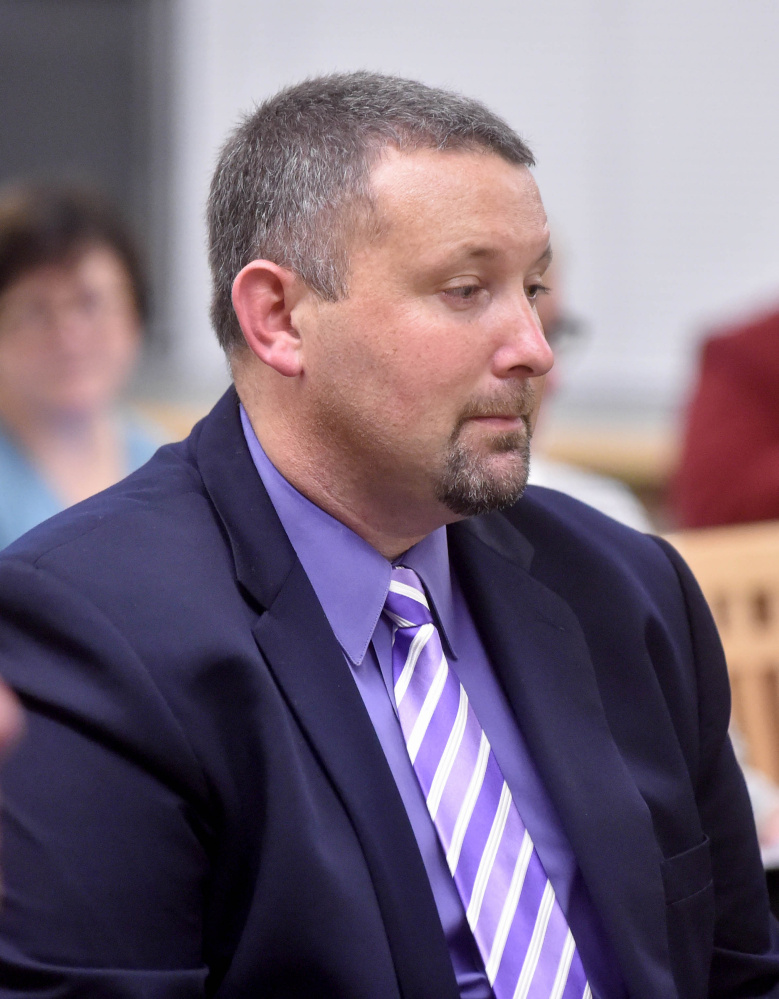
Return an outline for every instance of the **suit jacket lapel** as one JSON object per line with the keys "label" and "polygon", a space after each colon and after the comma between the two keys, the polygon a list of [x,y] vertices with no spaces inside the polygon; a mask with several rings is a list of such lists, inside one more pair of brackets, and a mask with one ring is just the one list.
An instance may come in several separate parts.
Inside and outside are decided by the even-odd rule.
{"label": "suit jacket lapel", "polygon": [[594,903],[602,919],[632,997],[674,996],[676,992],[671,972],[666,933],[665,902],[657,848],[649,812],[620,755],[607,724],[588,651],[580,625],[568,604],[531,576],[532,547],[503,516],[493,515],[450,527],[450,552],[462,587],[494,667],[502,683],[550,797],[558,811]]}
{"label": "suit jacket lapel", "polygon": [[233,553],[238,581],[248,592],[261,610],[253,629],[258,645],[287,702],[349,814],[370,869],[404,999],[458,999],[458,992],[443,931],[415,838],[379,742],[347,664],[308,579],[293,550],[256,471],[242,436],[235,393],[230,391],[203,424],[198,446],[198,461],[203,479],[224,525]]}

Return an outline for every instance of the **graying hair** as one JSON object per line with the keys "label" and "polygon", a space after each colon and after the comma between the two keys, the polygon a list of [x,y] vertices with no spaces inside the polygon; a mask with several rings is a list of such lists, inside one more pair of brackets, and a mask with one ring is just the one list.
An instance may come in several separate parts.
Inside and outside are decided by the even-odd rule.
{"label": "graying hair", "polygon": [[369,218],[372,205],[369,174],[382,150],[389,145],[408,152],[417,148],[486,150],[517,166],[533,166],[533,156],[523,140],[500,118],[479,102],[411,80],[362,72],[315,77],[277,93],[245,117],[224,145],[212,180],[208,202],[209,256],[213,285],[211,317],[219,342],[229,355],[244,342],[231,302],[232,285],[238,272],[253,259],[267,259],[296,272],[304,282],[325,300],[336,301],[348,293],[349,249],[357,228]]}

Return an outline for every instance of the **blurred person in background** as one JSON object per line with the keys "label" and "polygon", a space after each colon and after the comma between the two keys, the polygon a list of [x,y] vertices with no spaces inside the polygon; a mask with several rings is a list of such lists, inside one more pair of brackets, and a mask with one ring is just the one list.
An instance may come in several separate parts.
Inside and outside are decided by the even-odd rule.
{"label": "blurred person in background", "polygon": [[[653,530],[650,519],[642,504],[625,483],[585,468],[552,458],[544,452],[543,414],[541,420],[541,433],[537,429],[530,465],[529,484],[556,489],[582,501],[632,528],[645,532]],[[539,295],[536,302],[537,313],[548,342],[555,352],[555,367],[546,378],[544,392],[545,406],[557,390],[559,383],[558,368],[561,353],[570,342],[581,336],[583,323],[569,312],[565,304],[558,253],[546,273],[544,293]]]}
{"label": "blurred person in background", "polygon": [[[534,446],[528,483],[556,489],[583,501],[619,521],[644,532],[653,532],[653,527],[646,511],[638,499],[623,482],[568,463],[558,461],[544,454],[542,436],[540,454]],[[557,255],[545,276],[546,292],[537,299],[536,308],[547,339],[556,354],[555,367],[546,378],[545,398],[554,393],[559,383],[558,369],[561,349],[564,356],[566,346],[581,335],[582,323],[567,310],[561,283],[560,268]],[[760,843],[766,857],[770,856],[773,861],[779,860],[779,786],[767,776],[747,763],[747,752],[742,735],[731,725],[731,735],[746,782]],[[779,314],[775,317],[777,338],[775,342],[779,348]]]}
{"label": "blurred person in background", "polygon": [[677,526],[692,528],[779,519],[779,309],[720,330],[703,341],[698,375],[686,416],[679,467],[671,489],[671,507]]}
{"label": "blurred person in background", "polygon": [[111,206],[93,193],[54,185],[20,184],[0,190],[0,548],[54,513],[107,487],[146,461],[158,445],[147,429],[117,408],[119,399],[138,358],[148,306],[146,284],[136,247]]}

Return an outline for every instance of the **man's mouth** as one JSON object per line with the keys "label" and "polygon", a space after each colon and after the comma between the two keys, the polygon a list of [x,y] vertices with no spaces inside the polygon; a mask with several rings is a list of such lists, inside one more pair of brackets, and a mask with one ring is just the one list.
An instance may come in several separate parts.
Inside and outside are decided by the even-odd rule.
{"label": "man's mouth", "polygon": [[517,420],[525,419],[526,417],[524,410],[510,409],[499,409],[483,408],[483,409],[472,412],[467,415],[471,418],[482,419],[494,419]]}
{"label": "man's mouth", "polygon": [[527,426],[529,419],[528,414],[523,410],[500,408],[482,407],[465,413],[465,420],[486,424],[493,424],[504,428],[508,426],[515,427],[521,424]]}
{"label": "man's mouth", "polygon": [[471,422],[501,430],[516,429],[520,426],[525,426],[526,422],[526,416],[510,413],[492,414],[478,414],[467,418]]}
{"label": "man's mouth", "polygon": [[473,398],[462,410],[453,438],[456,439],[465,426],[469,424],[475,427],[482,427],[486,432],[498,435],[512,435],[515,441],[519,438],[528,438],[531,430],[531,415],[534,399],[526,387],[522,386],[519,390],[503,393],[501,397],[491,397],[485,396]]}

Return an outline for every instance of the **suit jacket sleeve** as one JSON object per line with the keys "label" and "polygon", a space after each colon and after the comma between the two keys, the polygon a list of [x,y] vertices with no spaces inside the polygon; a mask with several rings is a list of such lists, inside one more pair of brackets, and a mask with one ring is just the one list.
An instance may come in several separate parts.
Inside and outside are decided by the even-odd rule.
{"label": "suit jacket sleeve", "polygon": [[45,572],[18,561],[4,562],[0,585],[0,613],[5,623],[0,636],[0,670],[20,695],[26,710],[26,733],[2,773],[4,890],[0,915],[0,996],[63,996],[193,998],[204,995],[202,912],[206,886],[208,830],[201,820],[205,795],[200,769],[176,719],[115,625],[85,599]]}

